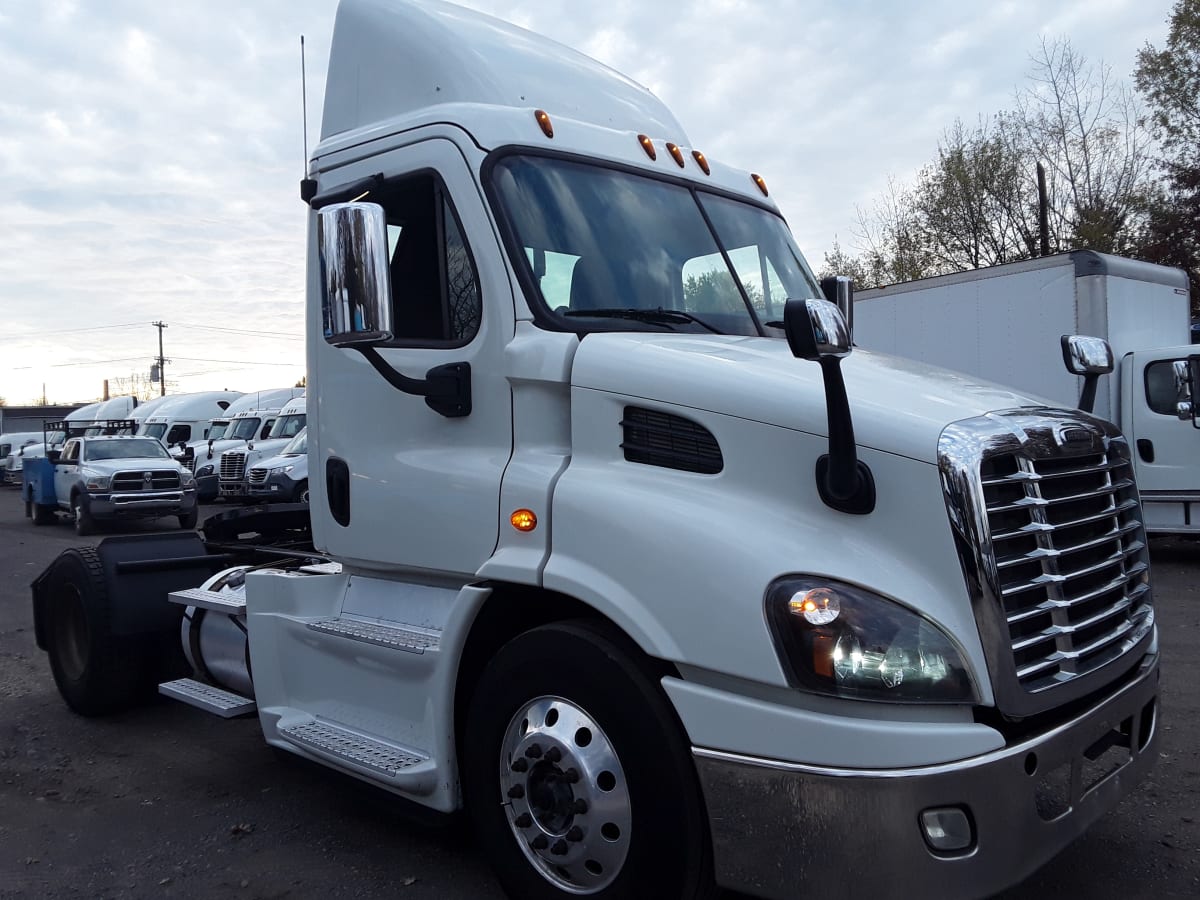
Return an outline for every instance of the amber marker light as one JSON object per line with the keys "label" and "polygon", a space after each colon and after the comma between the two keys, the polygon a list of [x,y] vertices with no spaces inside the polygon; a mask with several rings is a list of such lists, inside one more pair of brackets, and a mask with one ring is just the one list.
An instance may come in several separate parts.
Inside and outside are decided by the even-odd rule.
{"label": "amber marker light", "polygon": [[522,532],[529,532],[535,529],[537,525],[537,519],[536,515],[532,510],[526,509],[518,509],[511,514],[510,518],[510,522],[515,529]]}
{"label": "amber marker light", "polygon": [[639,142],[649,158],[653,161],[658,157],[653,143],[649,137],[643,133],[637,136]]}
{"label": "amber marker light", "polygon": [[764,179],[758,174],[751,174],[752,179],[764,196],[768,196],[768,190]]}
{"label": "amber marker light", "polygon": [[668,142],[665,146],[672,157],[682,169],[685,165],[684,157],[681,149],[676,144]]}
{"label": "amber marker light", "polygon": [[706,176],[711,174],[709,164],[704,154],[701,151],[695,150],[692,153],[693,157]]}
{"label": "amber marker light", "polygon": [[545,111],[540,109],[535,111],[535,118],[547,138],[553,138],[554,134],[553,126],[549,116]]}

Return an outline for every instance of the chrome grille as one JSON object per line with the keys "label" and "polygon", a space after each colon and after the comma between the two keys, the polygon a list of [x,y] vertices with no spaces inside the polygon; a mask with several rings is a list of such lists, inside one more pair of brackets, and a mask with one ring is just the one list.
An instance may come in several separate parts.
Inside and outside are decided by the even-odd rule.
{"label": "chrome grille", "polygon": [[255,467],[250,470],[247,480],[249,484],[256,485],[265,483],[268,476],[268,469],[260,467]]}
{"label": "chrome grille", "polygon": [[246,451],[228,451],[221,455],[219,476],[221,481],[241,481],[245,474]]}
{"label": "chrome grille", "polygon": [[[141,470],[121,472],[113,476],[111,488],[114,492],[153,490],[167,490],[178,489],[181,483],[179,471],[150,471]],[[145,475],[151,475],[148,480]]]}
{"label": "chrome grille", "polygon": [[938,453],[949,510],[999,704],[1005,712],[1022,716],[1042,711],[1094,690],[1129,667],[1116,662],[1127,656],[1131,666],[1140,655],[1129,653],[1150,636],[1154,620],[1146,540],[1128,445],[1113,425],[1083,415],[1054,410],[996,413],[950,426],[943,435]]}

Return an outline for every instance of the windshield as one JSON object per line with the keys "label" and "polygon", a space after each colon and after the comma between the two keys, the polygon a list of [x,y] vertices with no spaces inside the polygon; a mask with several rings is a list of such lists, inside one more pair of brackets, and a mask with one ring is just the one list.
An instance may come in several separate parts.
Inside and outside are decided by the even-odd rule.
{"label": "windshield", "polygon": [[207,435],[207,439],[214,440],[221,439],[229,425],[229,422],[223,421],[214,421]]}
{"label": "windshield", "polygon": [[140,439],[87,442],[84,449],[84,461],[92,461],[137,458],[157,458],[170,459],[169,455],[159,441],[149,438]]}
{"label": "windshield", "polygon": [[227,438],[233,439],[250,440],[256,436],[261,419],[256,417],[240,418],[233,423]]}
{"label": "windshield", "polygon": [[306,414],[290,414],[281,417],[276,421],[270,433],[270,438],[294,438],[305,426]]}
{"label": "windshield", "polygon": [[822,297],[818,286],[780,217],[752,204],[631,173],[545,157],[510,156],[495,166],[495,185],[502,206],[529,265],[542,302],[570,328],[593,327],[603,320],[634,330],[714,331],[729,334],[782,334],[762,327],[781,318],[784,300]]}
{"label": "windshield", "polygon": [[306,430],[302,430],[283,450],[281,455],[303,455],[307,453]]}
{"label": "windshield", "polygon": [[156,438],[161,438],[165,432],[167,427],[166,423],[156,423],[143,426],[141,435]]}

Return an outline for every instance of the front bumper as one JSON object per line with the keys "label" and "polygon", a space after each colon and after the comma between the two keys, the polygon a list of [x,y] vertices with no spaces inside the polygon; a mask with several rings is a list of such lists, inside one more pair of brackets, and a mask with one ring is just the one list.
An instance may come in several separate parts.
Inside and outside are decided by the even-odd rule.
{"label": "front bumper", "polygon": [[262,483],[248,483],[247,487],[249,496],[257,498],[273,498],[284,501],[291,501],[295,495],[298,483],[283,473],[273,473]]}
{"label": "front bumper", "polygon": [[125,492],[105,494],[88,494],[87,507],[92,516],[99,519],[107,518],[140,516],[153,517],[189,514],[196,506],[197,501],[195,487],[166,491]]}
{"label": "front bumper", "polygon": [[[952,763],[911,769],[857,770],[810,766],[695,748],[694,754],[708,809],[718,883],[769,898],[836,895],[891,896],[986,897],[1020,881],[1049,860],[1119,801],[1146,774],[1157,755],[1158,655],[1148,655],[1124,687],[1071,720],[1047,732],[993,752]],[[951,807],[966,811],[973,832],[970,846],[956,853],[938,854],[928,845],[921,828],[922,811]]]}

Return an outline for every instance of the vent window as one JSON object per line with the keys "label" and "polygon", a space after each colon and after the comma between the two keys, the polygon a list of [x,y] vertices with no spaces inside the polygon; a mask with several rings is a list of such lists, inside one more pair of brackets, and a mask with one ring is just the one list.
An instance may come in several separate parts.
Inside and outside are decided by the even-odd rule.
{"label": "vent window", "polygon": [[716,474],[723,470],[723,457],[715,437],[702,425],[674,414],[638,407],[628,406],[624,409],[622,450],[627,461],[702,474]]}

